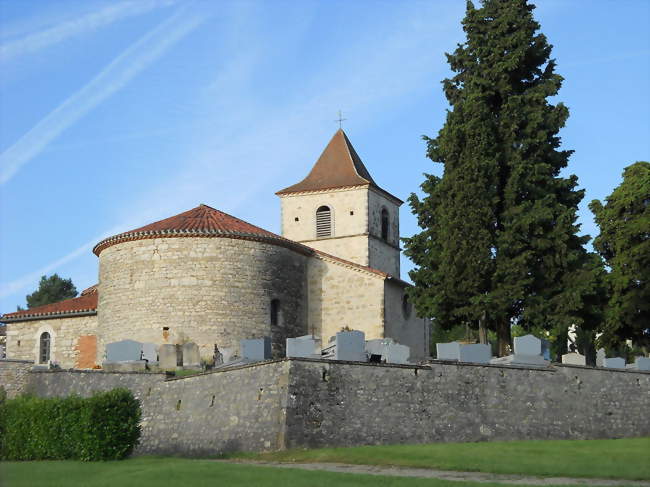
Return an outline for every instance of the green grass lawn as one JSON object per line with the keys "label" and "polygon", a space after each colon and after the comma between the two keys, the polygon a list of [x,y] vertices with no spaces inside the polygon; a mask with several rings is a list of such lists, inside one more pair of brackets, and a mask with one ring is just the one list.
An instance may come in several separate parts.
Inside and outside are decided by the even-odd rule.
{"label": "green grass lawn", "polygon": [[447,470],[470,471],[541,476],[594,477],[633,480],[650,480],[650,438],[635,438],[633,439],[534,441],[464,443],[445,443],[414,445],[371,446],[347,448],[330,448],[307,450],[292,450],[261,454],[240,453],[229,457],[286,462],[332,462],[353,464],[406,466]]}
{"label": "green grass lawn", "polygon": [[5,487],[163,487],[171,486],[210,487],[220,486],[239,487],[345,487],[349,486],[390,487],[501,487],[505,484],[448,481],[337,473],[218,463],[210,460],[194,460],[174,458],[144,458],[107,462],[50,461],[30,462],[0,462],[0,486]]}

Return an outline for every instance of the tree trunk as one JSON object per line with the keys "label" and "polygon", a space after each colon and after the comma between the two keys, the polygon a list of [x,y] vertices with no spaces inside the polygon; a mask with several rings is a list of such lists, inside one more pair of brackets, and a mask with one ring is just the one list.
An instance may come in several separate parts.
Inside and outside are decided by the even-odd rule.
{"label": "tree trunk", "polygon": [[497,323],[498,356],[501,357],[509,355],[511,352],[511,331],[509,322],[501,322],[501,321]]}

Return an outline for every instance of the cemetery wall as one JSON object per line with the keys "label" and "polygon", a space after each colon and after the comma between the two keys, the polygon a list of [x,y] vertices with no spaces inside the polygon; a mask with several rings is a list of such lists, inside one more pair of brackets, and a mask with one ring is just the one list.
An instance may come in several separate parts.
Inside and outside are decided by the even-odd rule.
{"label": "cemetery wall", "polygon": [[[215,343],[221,348],[238,348],[240,339],[270,336],[277,356],[283,351],[286,337],[306,334],[307,312],[305,290],[307,257],[283,246],[262,242],[230,238],[187,237],[183,238],[160,238],[123,242],[104,249],[99,255],[99,294],[98,315],[99,319],[98,348],[100,354],[107,344],[125,338],[157,344],[196,342],[203,359],[211,359]],[[279,299],[281,320],[272,330],[270,315],[271,302]]]}
{"label": "cemetery wall", "polygon": [[24,391],[27,385],[29,378],[29,371],[33,365],[33,361],[24,360],[2,359],[0,362],[0,387],[4,388],[8,398],[13,398]]}
{"label": "cemetery wall", "polygon": [[196,456],[211,455],[226,451],[257,451],[281,449],[284,444],[285,409],[287,394],[288,361],[275,361],[165,381],[165,374],[140,373],[112,373],[93,371],[36,371],[32,373],[29,386],[30,391],[42,397],[64,396],[75,393],[83,396],[117,387],[129,388],[140,401],[142,409],[142,436],[135,455],[150,454]]}
{"label": "cemetery wall", "polygon": [[287,448],[374,444],[543,439],[587,439],[650,436],[650,428],[647,414],[650,409],[650,373],[596,369],[582,367],[556,366],[546,369],[435,363],[428,367],[385,365],[368,365],[338,362],[311,361],[291,360],[290,379],[290,400],[287,411]]}

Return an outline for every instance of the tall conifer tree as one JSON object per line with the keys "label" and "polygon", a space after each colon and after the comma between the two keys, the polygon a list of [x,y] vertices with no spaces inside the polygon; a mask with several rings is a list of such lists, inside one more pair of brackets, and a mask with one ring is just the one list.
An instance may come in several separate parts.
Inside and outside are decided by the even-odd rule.
{"label": "tall conifer tree", "polygon": [[497,332],[500,354],[506,353],[510,338],[510,325],[516,322],[526,328],[568,326],[576,306],[568,306],[563,297],[572,272],[583,265],[586,255],[582,246],[589,237],[577,237],[576,210],[584,192],[576,190],[577,177],[560,177],[560,170],[567,166],[571,151],[561,150],[558,134],[568,117],[568,109],[561,103],[554,105],[547,100],[559,92],[563,78],[555,72],[555,62],[550,58],[551,48],[532,15],[534,7],[525,0],[484,0],[480,9],[469,0],[463,26],[467,40],[446,57],[455,76],[442,82],[450,106],[445,124],[436,138],[427,138],[429,158],[444,165],[444,175],[440,178],[428,174],[422,186],[425,196],[422,200],[413,193],[409,201],[423,231],[405,241],[406,253],[417,266],[410,274],[415,284],[412,297],[420,315],[434,317],[438,325],[448,328],[460,322],[480,323]]}

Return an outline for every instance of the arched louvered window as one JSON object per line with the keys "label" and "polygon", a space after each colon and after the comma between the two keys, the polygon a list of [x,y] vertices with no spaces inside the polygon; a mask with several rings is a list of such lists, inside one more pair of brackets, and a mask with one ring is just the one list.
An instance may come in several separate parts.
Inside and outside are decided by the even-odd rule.
{"label": "arched louvered window", "polygon": [[317,209],[316,214],[316,238],[325,237],[332,237],[332,218],[331,209],[327,206],[322,206]]}
{"label": "arched louvered window", "polygon": [[389,240],[388,239],[389,227],[389,216],[388,212],[384,207],[381,212],[381,238],[385,241]]}
{"label": "arched louvered window", "polygon": [[50,348],[51,338],[49,332],[43,332],[40,337],[39,358],[39,363],[48,363],[50,359]]}

